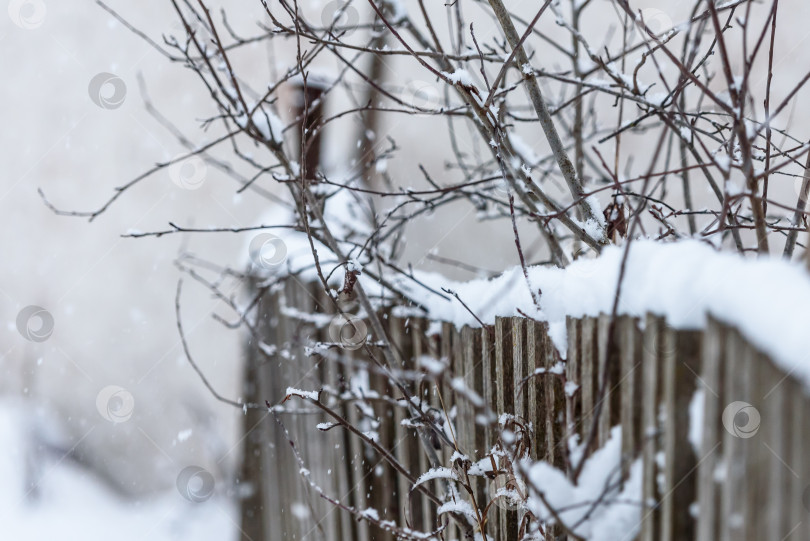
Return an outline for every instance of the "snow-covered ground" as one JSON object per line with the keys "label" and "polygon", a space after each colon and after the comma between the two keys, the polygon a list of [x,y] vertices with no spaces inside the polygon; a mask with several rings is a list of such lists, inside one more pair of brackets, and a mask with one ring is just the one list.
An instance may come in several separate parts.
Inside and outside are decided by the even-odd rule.
{"label": "snow-covered ground", "polygon": [[3,400],[0,404],[0,504],[0,539],[11,541],[42,541],[47,540],[80,541],[169,541],[173,540],[226,541],[236,539],[238,530],[238,511],[231,500],[216,491],[209,500],[197,503],[184,499],[176,489],[139,500],[122,497],[94,473],[62,451],[46,448],[36,434],[33,410],[22,403]]}

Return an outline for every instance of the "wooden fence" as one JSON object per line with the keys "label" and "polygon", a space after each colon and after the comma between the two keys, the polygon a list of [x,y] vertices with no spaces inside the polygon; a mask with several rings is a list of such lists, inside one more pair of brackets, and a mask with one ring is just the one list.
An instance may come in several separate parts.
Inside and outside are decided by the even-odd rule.
{"label": "wooden fence", "polygon": [[[567,320],[568,350],[564,361],[551,343],[546,324],[522,317],[497,318],[492,326],[459,329],[388,309],[380,311],[390,341],[402,365],[393,369],[407,376],[407,393],[433,407],[439,421],[447,414],[457,446],[472,462],[485,458],[501,434],[497,423],[482,422],[488,409],[497,416],[512,413],[529,431],[530,456],[570,473],[565,442],[576,433],[585,442],[594,426],[592,450],[603,446],[613,426],[620,425],[624,476],[632,462],[640,458],[643,475],[637,540],[674,540],[809,539],[810,420],[807,398],[799,385],[732,328],[711,318],[703,332],[674,330],[661,318],[649,314],[644,321],[622,316],[612,325],[608,316]],[[447,517],[437,515],[437,504],[413,488],[413,480],[432,466],[401,402],[402,394],[363,349],[315,346],[336,341],[330,336],[331,304],[318,286],[305,286],[290,280],[280,290],[264,295],[259,304],[261,343],[252,342],[247,349],[245,398],[251,402],[283,403],[288,387],[324,391],[321,398],[354,425],[377,434],[376,439],[413,477],[400,474],[375,450],[343,427],[322,431],[330,417],[304,400],[288,400],[278,422],[266,411],[248,410],[244,417],[245,451],[241,480],[243,540],[315,539],[364,541],[393,539],[397,536],[325,500],[301,475],[301,461],[315,484],[344,506],[357,510],[376,509],[378,520],[423,531],[435,530]],[[487,534],[497,541],[518,541],[523,516],[508,506],[491,506],[487,515]],[[350,396],[353,375],[368,374],[363,400],[336,401],[328,396]],[[496,483],[484,476],[471,480],[476,502],[487,502]],[[452,448],[444,444],[436,452],[443,466],[451,466]],[[465,534],[451,521],[442,539],[463,539]],[[545,539],[566,538],[559,526],[550,526]],[[466,386],[483,399],[482,405],[461,391]],[[373,353],[383,346],[372,334],[369,344]],[[441,480],[430,481],[436,494],[443,494]],[[605,398],[598,409],[599,388],[605,385]],[[543,367],[548,373],[527,378]]]}

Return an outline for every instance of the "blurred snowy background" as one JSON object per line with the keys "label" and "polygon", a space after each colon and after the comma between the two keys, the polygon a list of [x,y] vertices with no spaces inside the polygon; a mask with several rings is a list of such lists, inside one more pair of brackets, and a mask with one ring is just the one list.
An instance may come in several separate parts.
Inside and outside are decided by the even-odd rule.
{"label": "blurred snowy background", "polygon": [[[248,236],[225,235],[124,239],[122,232],[164,229],[170,220],[186,226],[245,226],[259,224],[270,210],[261,198],[234,195],[238,184],[213,166],[203,170],[200,189],[184,190],[162,171],[138,186],[93,222],[53,215],[36,193],[40,187],[59,208],[84,211],[97,209],[122,183],[184,151],[175,136],[145,111],[139,77],[156,107],[193,141],[205,141],[197,121],[212,111],[192,73],[167,60],[98,5],[89,1],[12,0],[0,21],[3,120],[0,141],[3,168],[0,183],[0,245],[4,251],[0,275],[0,304],[5,323],[0,332],[0,539],[107,539],[114,531],[116,539],[235,539],[238,520],[230,483],[239,457],[239,413],[209,395],[184,359],[175,327],[174,294],[179,273],[172,262],[181,249],[240,268],[246,263]],[[415,223],[407,260],[415,265],[467,279],[475,274],[425,258],[428,252],[496,271],[517,263],[509,224],[479,224],[468,207],[460,206],[449,224]],[[212,319],[211,314],[231,315],[220,302],[189,283],[183,303],[184,324],[196,359],[220,393],[233,398],[239,395],[240,337]],[[790,88],[806,70],[808,3],[792,0],[781,5],[777,88]],[[429,168],[441,168],[445,142],[425,148],[425,124],[397,125],[401,154],[388,165],[394,178],[417,178],[414,154]],[[168,0],[109,1],[110,6],[157,42],[162,34],[181,33]],[[216,480],[212,497],[201,503],[190,502],[176,488],[178,475],[189,466],[203,467]],[[53,318],[53,334],[43,341],[26,340],[18,330],[18,313],[29,305],[42,306]],[[229,9],[229,23],[245,35],[257,34],[255,20],[264,20],[259,2],[210,2]],[[257,45],[251,71],[256,81],[272,81],[277,64],[289,64],[288,52]],[[120,106],[104,109],[92,99],[88,88],[99,73],[112,73],[124,86],[105,88]],[[335,128],[327,136],[326,161],[338,168],[352,143]],[[675,22],[686,17],[668,2],[633,2],[633,6],[666,9]],[[808,118],[810,101],[799,99],[793,117]],[[509,6],[533,11],[535,3],[524,0]],[[316,12],[326,2],[310,1],[306,7]],[[405,61],[389,69],[416,69]],[[597,18],[584,22],[597,28],[602,24]]]}

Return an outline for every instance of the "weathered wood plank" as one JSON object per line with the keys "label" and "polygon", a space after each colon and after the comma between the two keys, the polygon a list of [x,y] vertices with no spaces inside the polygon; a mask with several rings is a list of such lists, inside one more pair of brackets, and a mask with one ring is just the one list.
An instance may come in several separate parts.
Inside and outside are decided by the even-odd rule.
{"label": "weathered wood plank", "polygon": [[672,541],[695,538],[695,526],[690,507],[696,499],[696,453],[690,441],[690,407],[696,391],[697,376],[701,369],[701,333],[694,331],[676,331],[666,326],[664,361],[665,374],[664,379],[665,412],[664,449],[667,458],[665,462],[665,497],[662,502],[662,541]]}
{"label": "weathered wood plank", "polygon": [[531,459],[540,460],[545,458],[547,448],[545,391],[547,379],[555,376],[548,374],[534,375],[537,369],[545,367],[545,334],[543,324],[533,321],[527,321],[527,376],[526,391],[528,415],[527,419],[532,425],[534,434]]}
{"label": "weathered wood plank", "polygon": [[660,512],[659,503],[661,498],[658,488],[658,469],[656,461],[661,444],[661,429],[659,425],[659,407],[661,400],[660,356],[656,345],[662,334],[663,322],[656,316],[648,314],[646,318],[643,339],[642,372],[643,377],[642,446],[643,466],[642,495],[645,506],[642,510],[641,541],[658,541],[660,528]]}
{"label": "weathered wood plank", "polygon": [[751,369],[751,357],[737,330],[729,329],[725,336],[726,347],[725,366],[725,383],[723,419],[724,430],[722,436],[723,462],[725,466],[722,494],[720,541],[734,541],[744,539],[747,525],[751,521],[745,514],[745,496],[748,485],[746,478],[748,462],[747,458],[749,442],[735,434],[734,425],[734,412],[728,409],[735,402],[751,403],[751,383],[753,375]]}
{"label": "weathered wood plank", "polygon": [[525,388],[522,384],[524,379],[528,374],[526,362],[526,339],[527,319],[522,317],[511,317],[512,329],[512,359],[513,381],[512,387],[513,391],[514,411],[516,417],[525,422],[528,418],[528,399]]}
{"label": "weathered wood plank", "polygon": [[634,318],[627,316],[622,316],[617,323],[617,330],[620,353],[620,421],[622,429],[622,465],[623,479],[627,477],[630,465],[634,459],[638,457],[641,451],[641,417],[642,407],[641,392],[642,370],[641,358],[642,348],[642,335]]}
{"label": "weathered wood plank", "polygon": [[[545,379],[545,394],[547,447],[546,460],[561,471],[567,472],[567,466],[566,457],[567,453],[566,402],[566,394],[562,379],[556,375],[549,374]],[[559,354],[548,333],[548,324],[543,324],[541,328],[543,341],[545,347],[544,366],[549,372],[562,362]],[[547,540],[565,539],[561,525],[547,525]]]}
{"label": "weathered wood plank", "polygon": [[722,426],[721,417],[724,406],[724,387],[723,383],[725,360],[725,327],[714,319],[709,317],[703,341],[701,380],[704,400],[702,438],[698,472],[698,508],[697,537],[698,541],[715,541],[719,535],[719,517],[720,493],[716,470],[722,457]]}
{"label": "weathered wood plank", "polygon": [[[477,395],[478,400],[484,401],[484,371],[482,355],[481,331],[466,326],[462,329],[461,338],[464,348],[463,352],[464,362],[464,382],[467,388]],[[472,461],[480,460],[489,449],[485,437],[485,427],[480,423],[485,419],[478,417],[484,413],[484,405],[468,404],[468,417],[466,425],[465,452]],[[475,502],[478,508],[482,513],[486,500],[486,483],[484,479],[477,477],[471,477],[471,486],[475,495]]]}
{"label": "weathered wood plank", "polygon": [[808,485],[807,479],[810,472],[807,466],[808,449],[805,445],[808,417],[808,411],[806,407],[806,398],[799,383],[792,378],[785,381],[788,412],[788,439],[790,447],[790,453],[786,460],[792,470],[789,480],[788,494],[789,511],[786,515],[789,541],[797,541],[808,538],[810,531],[810,523],[807,519],[810,512],[805,506],[806,502],[805,491]]}
{"label": "weathered wood plank", "polygon": [[[266,414],[264,409],[247,409],[242,417],[242,430],[243,438],[240,471],[236,481],[241,507],[240,529],[241,533],[240,540],[262,539],[266,537],[264,506],[264,485],[268,478],[262,459],[262,452],[267,444],[266,432],[269,427],[265,421]],[[245,347],[242,388],[242,396],[245,403],[261,404],[259,367],[264,363],[264,357],[257,341],[272,330],[265,325],[266,320],[260,316],[257,331],[259,336],[251,337]],[[263,314],[267,298],[260,300],[258,308],[259,314]],[[251,283],[251,292],[255,291]]]}
{"label": "weathered wood plank", "polygon": [[[619,390],[620,368],[620,357],[618,347],[618,337],[615,333],[617,325],[612,325],[611,316],[607,314],[600,314],[597,321],[597,350],[598,354],[597,383],[594,393],[595,398],[594,409],[601,400],[600,417],[598,421],[598,431],[597,446],[605,445],[610,436],[610,431],[612,427],[620,423],[620,398]],[[610,342],[610,334],[612,327],[614,334],[613,348],[609,350]],[[599,396],[604,385],[604,396]]]}
{"label": "weathered wood plank", "polygon": [[[497,368],[496,413],[503,419],[507,416],[515,416],[515,373],[514,344],[521,339],[515,337],[511,318],[503,318],[497,317],[495,323],[495,363]],[[498,507],[498,539],[505,541],[514,539],[517,535],[517,512],[503,507]],[[505,422],[504,425],[510,426],[512,422]]]}
{"label": "weathered wood plank", "polygon": [[598,388],[598,320],[590,316],[582,319],[581,330],[581,346],[580,369],[581,378],[580,382],[582,435],[584,440],[594,427],[594,413]]}
{"label": "weathered wood plank", "polygon": [[566,434],[569,439],[575,434],[581,434],[581,388],[580,384],[581,378],[580,368],[581,348],[581,320],[570,317],[566,318],[567,335],[567,347],[565,373],[566,379],[570,386],[577,390],[568,393],[565,399],[566,405]]}

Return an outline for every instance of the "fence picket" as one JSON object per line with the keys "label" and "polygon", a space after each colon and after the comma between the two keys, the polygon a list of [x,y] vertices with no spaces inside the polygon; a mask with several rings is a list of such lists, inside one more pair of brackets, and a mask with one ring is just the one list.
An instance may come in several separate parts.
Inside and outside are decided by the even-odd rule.
{"label": "fence picket", "polygon": [[[745,538],[746,525],[745,506],[745,496],[747,488],[746,478],[748,463],[746,450],[749,442],[734,435],[731,429],[724,423],[723,439],[722,443],[724,472],[725,477],[722,492],[722,504],[720,537],[721,541],[731,541]],[[737,330],[729,329],[726,334],[725,379],[725,403],[720,405],[725,409],[733,402],[741,401],[751,403],[750,384],[753,374],[750,368],[750,356]]]}
{"label": "fence picket", "polygon": [[599,344],[598,337],[598,319],[586,316],[582,321],[581,332],[581,356],[579,361],[581,377],[580,381],[581,405],[582,411],[581,415],[583,442],[593,428],[598,382],[597,378],[599,353],[598,348]]}
{"label": "fence picket", "polygon": [[665,325],[663,358],[664,416],[663,447],[665,456],[670,457],[664,464],[664,484],[661,502],[661,540],[666,541],[675,541],[695,538],[695,527],[690,508],[696,497],[695,453],[690,442],[690,406],[696,390],[696,376],[700,370],[700,334],[692,331],[677,331]]}
{"label": "fence picket", "polygon": [[724,406],[724,387],[725,327],[716,320],[710,317],[707,323],[707,330],[703,342],[701,378],[704,403],[703,408],[704,416],[701,449],[698,459],[698,514],[697,541],[715,541],[719,535],[718,515],[720,500],[720,494],[716,471],[722,456],[722,424],[721,417]]}
{"label": "fence picket", "polygon": [[617,330],[620,355],[620,383],[619,387],[620,401],[620,422],[622,429],[622,476],[626,480],[631,462],[639,455],[641,448],[641,413],[642,409],[641,396],[642,367],[641,362],[642,349],[641,345],[642,335],[634,318],[627,316],[621,316],[617,323]]}
{"label": "fence picket", "polygon": [[642,510],[641,541],[655,541],[659,540],[660,519],[657,458],[661,443],[661,430],[659,426],[659,406],[661,398],[660,375],[661,358],[655,345],[662,339],[663,321],[656,316],[649,314],[646,318],[643,340],[642,369],[643,378],[642,443],[643,474],[642,485],[642,498],[644,505]]}

